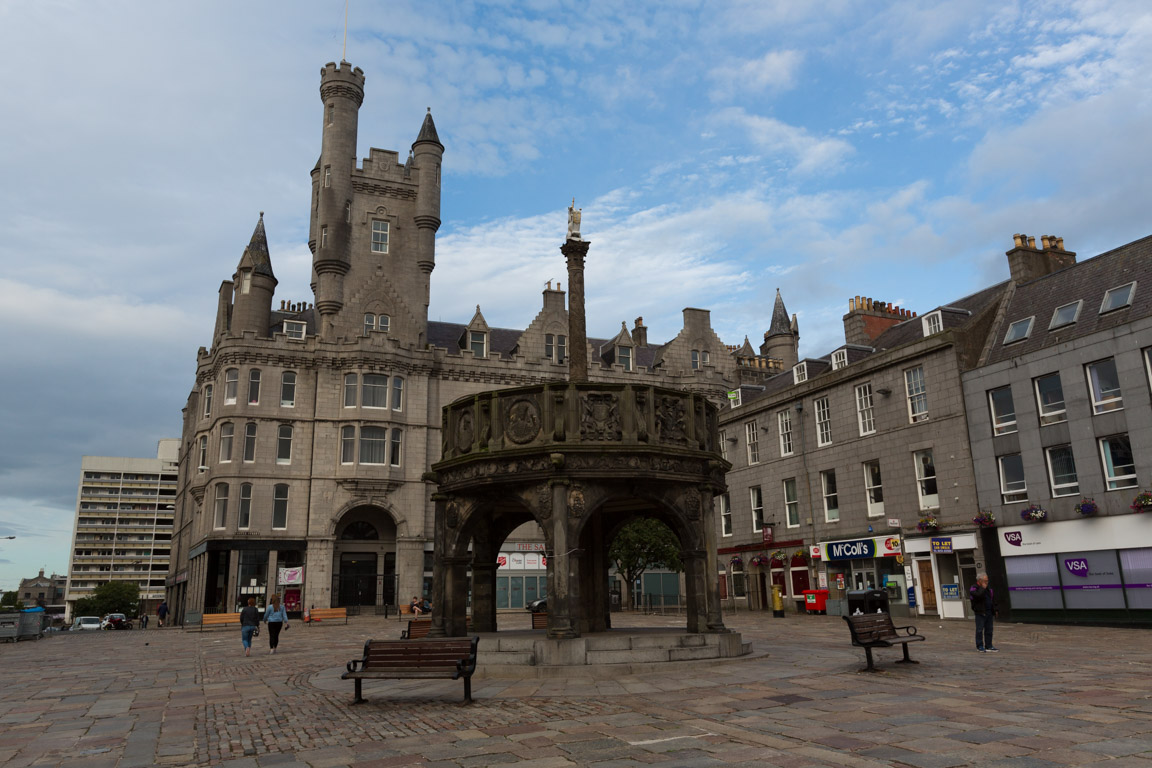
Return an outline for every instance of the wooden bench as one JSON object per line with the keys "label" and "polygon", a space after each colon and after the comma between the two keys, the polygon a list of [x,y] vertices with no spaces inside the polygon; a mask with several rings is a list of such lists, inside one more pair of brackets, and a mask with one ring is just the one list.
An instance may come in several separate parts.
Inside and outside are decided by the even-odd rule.
{"label": "wooden bench", "polygon": [[338,620],[343,620],[344,624],[347,624],[347,610],[344,606],[337,608],[314,608],[310,609],[308,618],[304,624],[309,624],[315,622],[320,622]]}
{"label": "wooden bench", "polygon": [[226,613],[202,614],[200,625],[200,632],[206,627],[221,627],[233,624],[240,625],[240,612]]}
{"label": "wooden bench", "polygon": [[865,648],[867,662],[867,671],[877,672],[873,662],[872,649],[880,647],[892,647],[898,644],[902,645],[904,658],[896,663],[920,663],[909,658],[908,643],[926,640],[924,636],[918,635],[914,626],[894,627],[890,613],[874,613],[847,616],[843,617],[850,629],[852,640],[852,645]]}
{"label": "wooden bench", "polygon": [[533,612],[531,615],[532,629],[547,629],[548,625],[548,613],[544,612]]}
{"label": "wooden bench", "polygon": [[369,640],[365,644],[363,658],[350,661],[341,679],[355,680],[355,704],[363,703],[362,679],[464,679],[464,702],[471,702],[471,677],[476,669],[478,636],[470,638],[423,639],[418,642]]}
{"label": "wooden bench", "polygon": [[[431,627],[431,619],[413,619],[408,621],[408,626],[406,630],[402,631],[400,638],[410,640],[423,638],[427,636]],[[466,631],[470,630],[470,617],[466,617]]]}

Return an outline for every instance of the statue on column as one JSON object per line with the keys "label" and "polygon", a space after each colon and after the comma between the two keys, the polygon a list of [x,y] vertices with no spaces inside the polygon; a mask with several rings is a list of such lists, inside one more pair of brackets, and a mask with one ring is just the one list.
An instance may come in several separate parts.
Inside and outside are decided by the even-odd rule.
{"label": "statue on column", "polygon": [[568,226],[567,239],[574,240],[581,240],[580,228],[581,220],[581,215],[582,209],[576,209],[574,206],[574,197],[572,203],[568,209]]}

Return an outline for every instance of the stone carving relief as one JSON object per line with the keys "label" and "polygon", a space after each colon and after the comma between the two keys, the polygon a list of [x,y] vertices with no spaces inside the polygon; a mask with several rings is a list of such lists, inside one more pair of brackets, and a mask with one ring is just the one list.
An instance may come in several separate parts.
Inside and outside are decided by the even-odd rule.
{"label": "stone carving relief", "polygon": [[514,400],[505,412],[504,432],[513,443],[520,444],[529,443],[539,435],[542,423],[539,405],[533,398],[522,397]]}
{"label": "stone carving relief", "polygon": [[491,438],[491,416],[490,418],[491,403],[487,399],[480,402],[480,423],[479,446],[482,451],[487,448]]}
{"label": "stone carving relief", "polygon": [[688,520],[693,521],[698,521],[701,516],[701,496],[699,491],[694,488],[689,488],[683,492],[683,509]]}
{"label": "stone carving relief", "polygon": [[[566,418],[565,395],[561,390],[553,394],[554,409],[553,414],[554,427],[553,436],[554,441],[561,442],[565,440],[565,426]],[[572,300],[570,295],[570,301]]]}
{"label": "stone carving relief", "polygon": [[460,513],[459,504],[453,500],[446,503],[446,515],[445,519],[446,523],[449,528],[455,528],[459,525],[460,519]]}
{"label": "stone carving relief", "polygon": [[645,443],[649,442],[648,419],[647,407],[648,401],[648,392],[642,389],[635,392],[635,414],[637,437],[638,442]]}
{"label": "stone carving relief", "polygon": [[552,510],[552,487],[550,483],[546,482],[536,486],[536,506],[541,520],[547,520],[551,518]]}
{"label": "stone carving relief", "polygon": [[679,445],[687,444],[686,425],[686,408],[682,399],[669,396],[662,396],[657,398],[656,409],[656,421],[658,438],[661,443],[669,443]]}
{"label": "stone carving relief", "polygon": [[608,440],[617,441],[621,439],[622,435],[619,411],[619,400],[617,395],[608,393],[591,393],[582,395],[581,422],[580,429],[582,438],[592,440]]}
{"label": "stone carving relief", "polygon": [[584,489],[578,484],[574,484],[569,490],[567,503],[568,507],[569,516],[573,518],[581,518],[586,512],[586,502]]}
{"label": "stone carving relief", "polygon": [[460,411],[457,419],[456,436],[457,449],[461,452],[467,452],[471,450],[474,439],[474,420],[471,410]]}

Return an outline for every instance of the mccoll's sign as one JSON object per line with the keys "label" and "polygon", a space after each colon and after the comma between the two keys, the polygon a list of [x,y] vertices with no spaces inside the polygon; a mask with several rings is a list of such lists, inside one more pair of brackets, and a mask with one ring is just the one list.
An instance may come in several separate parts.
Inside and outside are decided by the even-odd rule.
{"label": "mccoll's sign", "polygon": [[900,539],[896,537],[874,537],[863,539],[822,543],[823,557],[829,561],[860,559],[893,556],[900,554]]}

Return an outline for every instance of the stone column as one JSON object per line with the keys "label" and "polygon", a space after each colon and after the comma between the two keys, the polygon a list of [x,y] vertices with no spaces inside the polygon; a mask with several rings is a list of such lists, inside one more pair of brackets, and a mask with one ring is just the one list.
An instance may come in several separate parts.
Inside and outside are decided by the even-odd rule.
{"label": "stone column", "polygon": [[423,596],[424,553],[424,539],[406,538],[398,538],[396,543],[397,561],[397,605],[405,604],[409,602],[412,596]]}
{"label": "stone column", "polygon": [[[443,637],[447,635],[445,618],[449,611],[449,574],[446,562],[448,555],[444,546],[437,545],[434,550],[433,573],[433,585],[431,599],[433,609],[432,622],[429,633],[429,637]],[[434,503],[434,541],[447,542],[447,506],[449,499],[445,494],[435,493],[431,496]],[[399,582],[401,572],[399,541],[398,542],[398,565],[397,606],[401,605],[408,600]]]}
{"label": "stone column", "polygon": [[567,495],[569,489],[567,483],[557,482],[552,487],[552,518],[554,551],[548,561],[548,580],[549,600],[548,637],[553,638],[573,638],[579,636],[574,620],[579,612],[579,566],[575,544],[568,539],[568,510]]}
{"label": "stone column", "polygon": [[723,623],[719,589],[717,558],[716,523],[713,494],[704,490],[701,495],[702,524],[704,533],[706,588],[700,593],[706,596],[707,605],[706,620],[708,631],[717,632],[727,631]]}
{"label": "stone column", "polygon": [[239,602],[246,604],[246,597],[242,601],[239,593],[239,576],[238,572],[239,558],[239,550],[232,550],[227,553],[228,568],[226,582],[224,604],[226,611],[236,610],[235,606]]}
{"label": "stone column", "polygon": [[708,584],[706,571],[707,565],[707,558],[704,550],[682,550],[681,557],[684,568],[684,577],[686,596],[687,630],[693,633],[700,633],[708,631],[707,616],[707,600]]}
{"label": "stone column", "polygon": [[607,551],[608,542],[604,542],[603,518],[599,515],[587,522],[585,535],[580,540],[587,545],[583,549],[584,556],[580,559],[581,573],[581,593],[583,597],[579,627],[581,633],[607,631],[609,624],[608,613],[610,609],[607,579],[608,572]]}
{"label": "stone column", "polygon": [[578,382],[588,381],[587,339],[584,294],[584,262],[590,243],[582,240],[568,239],[560,248],[567,261],[569,288],[568,299],[569,305],[568,372],[569,381]]}
{"label": "stone column", "polygon": [[[429,633],[429,637],[461,637],[466,635],[467,631],[466,619],[468,582],[467,569],[472,560],[470,555],[441,558],[442,567],[438,571],[443,573],[444,593],[441,605],[433,604],[433,623]],[[439,617],[439,626],[436,625]]]}
{"label": "stone column", "polygon": [[278,582],[278,550],[269,550],[268,554],[266,596],[265,595],[266,604],[270,603],[270,598],[272,594],[279,594],[282,602],[284,597],[280,589]]}
{"label": "stone column", "polygon": [[332,592],[334,540],[330,538],[322,539],[313,538],[309,541],[305,556],[305,592],[303,596],[303,605],[306,610],[313,607],[328,608],[332,606],[333,597]]}
{"label": "stone column", "polygon": [[[495,597],[497,565],[494,561],[494,557],[487,561],[480,562],[481,553],[477,553],[472,562],[472,632],[497,632],[497,617]],[[486,559],[489,553],[483,553]]]}

